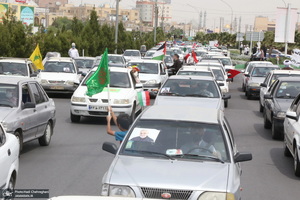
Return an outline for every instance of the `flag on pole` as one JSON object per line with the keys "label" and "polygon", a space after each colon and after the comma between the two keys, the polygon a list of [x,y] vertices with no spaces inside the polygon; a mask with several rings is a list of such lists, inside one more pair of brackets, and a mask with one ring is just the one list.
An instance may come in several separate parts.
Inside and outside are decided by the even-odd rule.
{"label": "flag on pole", "polygon": [[150,95],[149,91],[141,91],[143,92],[139,92],[137,93],[138,99],[139,101],[141,106],[150,106]]}
{"label": "flag on pole", "polygon": [[33,63],[36,68],[35,70],[41,69],[39,70],[44,70],[44,66],[42,62],[42,55],[41,55],[39,46],[38,43],[35,49],[32,54],[31,53],[30,59]]}
{"label": "flag on pole", "polygon": [[194,60],[195,63],[198,63],[199,61],[197,58],[197,56],[194,50],[192,52],[192,56]]}
{"label": "flag on pole", "polygon": [[234,69],[230,69],[228,72],[228,74],[231,74],[227,77],[229,78],[233,78],[237,75],[241,73],[240,71]]}
{"label": "flag on pole", "polygon": [[166,42],[164,42],[157,50],[154,54],[152,58],[154,60],[161,60],[161,62],[164,58],[166,54]]}
{"label": "flag on pole", "polygon": [[105,87],[107,87],[110,82],[110,77],[108,65],[108,52],[107,47],[103,55],[102,56],[100,63],[97,69],[92,76],[88,79],[86,83],[87,87],[87,91],[86,95],[89,96],[93,96],[94,94],[101,93]]}

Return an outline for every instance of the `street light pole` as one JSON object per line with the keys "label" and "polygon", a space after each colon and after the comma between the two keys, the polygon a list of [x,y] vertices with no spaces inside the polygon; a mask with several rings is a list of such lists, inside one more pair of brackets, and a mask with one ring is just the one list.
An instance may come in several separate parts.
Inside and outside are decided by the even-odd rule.
{"label": "street light pole", "polygon": [[115,31],[115,49],[114,53],[117,54],[118,44],[118,32],[119,18],[119,14],[118,16],[119,10],[119,1],[121,0],[116,0],[116,16]]}
{"label": "street light pole", "polygon": [[233,29],[232,31],[233,19],[233,10],[231,6],[229,5],[231,4],[229,4],[223,0],[219,0],[221,1],[228,6],[231,10],[231,22],[230,29],[230,33],[232,33]]}
{"label": "street light pole", "polygon": [[155,19],[154,34],[154,43],[156,46],[156,39],[157,33],[158,19],[158,11],[157,2],[158,0],[155,1],[154,11]]}

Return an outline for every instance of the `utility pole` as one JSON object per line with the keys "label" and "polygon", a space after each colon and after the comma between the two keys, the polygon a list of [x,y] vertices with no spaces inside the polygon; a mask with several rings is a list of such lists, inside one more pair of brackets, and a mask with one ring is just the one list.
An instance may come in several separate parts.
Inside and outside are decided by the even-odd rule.
{"label": "utility pole", "polygon": [[251,31],[250,40],[250,54],[254,53],[252,52],[253,40],[253,32],[252,25],[250,25],[250,33]]}
{"label": "utility pole", "polygon": [[158,0],[155,1],[154,12],[155,19],[154,34],[154,42],[156,46],[156,39],[157,29],[156,31],[158,24],[158,9],[157,2]]}
{"label": "utility pole", "polygon": [[204,14],[203,27],[206,31],[206,16],[207,14],[205,10]]}
{"label": "utility pole", "polygon": [[202,28],[202,18],[203,14],[201,10],[200,15],[200,19],[199,22],[200,20],[199,24],[201,30]]}
{"label": "utility pole", "polygon": [[291,4],[289,3],[288,2],[286,16],[285,31],[285,55],[287,55],[288,47],[288,41],[289,43],[288,39],[289,31],[290,26],[289,28],[290,20],[290,16]]}
{"label": "utility pole", "polygon": [[117,54],[118,46],[118,32],[119,18],[119,14],[118,16],[119,12],[119,1],[121,0],[116,0],[116,16],[115,31],[115,49],[114,53]]}

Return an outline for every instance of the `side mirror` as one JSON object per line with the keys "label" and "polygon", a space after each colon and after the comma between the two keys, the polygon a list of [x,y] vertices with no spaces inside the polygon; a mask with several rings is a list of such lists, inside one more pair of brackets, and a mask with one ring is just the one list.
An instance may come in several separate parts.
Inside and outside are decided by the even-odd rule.
{"label": "side mirror", "polygon": [[297,116],[296,112],[287,111],[286,116],[286,117],[297,121],[298,119],[297,120]]}
{"label": "side mirror", "polygon": [[263,83],[261,83],[260,86],[263,87],[267,87],[267,84]]}
{"label": "side mirror", "polygon": [[245,70],[241,70],[242,73],[245,73]]}
{"label": "side mirror", "polygon": [[36,108],[36,104],[32,102],[27,102],[23,105],[23,109],[25,109]]}
{"label": "side mirror", "polygon": [[222,97],[223,100],[226,100],[231,99],[231,95],[228,94],[224,94]]}
{"label": "side mirror", "polygon": [[37,77],[38,74],[36,73],[32,73],[34,74],[30,74],[30,77]]}
{"label": "side mirror", "polygon": [[81,71],[77,71],[79,72],[77,73],[82,75],[84,73]]}
{"label": "side mirror", "polygon": [[250,77],[250,75],[248,74],[243,74],[247,77]]}
{"label": "side mirror", "polygon": [[102,150],[106,151],[115,155],[116,154],[118,149],[116,145],[114,143],[108,142],[104,142],[102,146]]}
{"label": "side mirror", "polygon": [[264,97],[264,99],[272,99],[273,97],[273,96],[269,94],[265,94]]}
{"label": "side mirror", "polygon": [[159,74],[163,75],[166,75],[166,72],[162,72]]}
{"label": "side mirror", "polygon": [[233,80],[233,78],[230,78],[226,79],[226,82],[232,82]]}
{"label": "side mirror", "polygon": [[224,86],[226,84],[222,83],[218,83],[219,86]]}
{"label": "side mirror", "polygon": [[238,152],[234,157],[234,161],[235,163],[248,161],[252,160],[252,154],[250,153],[240,153]]}
{"label": "side mirror", "polygon": [[136,89],[142,89],[143,88],[143,84],[141,83],[136,83],[135,88]]}

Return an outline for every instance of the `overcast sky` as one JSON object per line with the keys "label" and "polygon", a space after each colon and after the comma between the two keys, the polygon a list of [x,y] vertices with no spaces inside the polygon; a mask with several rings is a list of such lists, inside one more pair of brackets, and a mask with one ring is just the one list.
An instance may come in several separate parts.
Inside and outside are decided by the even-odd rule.
{"label": "overcast sky", "polygon": [[[198,12],[202,10],[207,10],[207,25],[209,28],[218,27],[220,18],[222,15],[225,19],[225,24],[229,24],[231,17],[231,11],[229,7],[220,0],[172,0],[172,10],[173,21],[182,22],[188,22],[192,21],[197,24],[199,20]],[[285,7],[283,0],[225,0],[232,8],[233,10],[234,17],[242,17],[242,27],[244,30],[245,24],[249,24],[253,25],[255,16],[259,15],[268,16],[272,19],[276,19],[276,7]],[[69,0],[70,3],[75,3],[80,4],[81,2],[86,3],[90,3],[98,5],[104,4],[106,3],[115,6],[115,0]],[[135,7],[135,0],[121,0],[120,4],[122,8],[131,8]],[[300,9],[300,0],[284,0],[287,3],[291,3],[292,7]]]}

